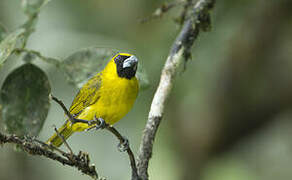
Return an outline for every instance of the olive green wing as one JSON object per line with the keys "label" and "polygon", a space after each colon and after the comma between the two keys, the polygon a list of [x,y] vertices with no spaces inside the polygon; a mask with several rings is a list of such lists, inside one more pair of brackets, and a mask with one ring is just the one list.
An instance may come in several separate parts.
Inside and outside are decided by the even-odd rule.
{"label": "olive green wing", "polygon": [[77,115],[81,113],[85,108],[95,103],[99,100],[100,96],[99,90],[101,86],[101,74],[99,73],[93,77],[85,84],[83,86],[79,91],[78,93],[74,99],[71,106],[69,110],[72,115]]}

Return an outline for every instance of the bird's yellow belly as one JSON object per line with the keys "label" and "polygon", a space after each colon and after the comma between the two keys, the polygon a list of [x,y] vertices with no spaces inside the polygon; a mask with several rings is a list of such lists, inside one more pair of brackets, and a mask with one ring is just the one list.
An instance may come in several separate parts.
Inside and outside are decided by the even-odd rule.
{"label": "bird's yellow belly", "polygon": [[[102,93],[100,99],[94,104],[84,109],[81,114],[75,117],[79,119],[89,120],[93,120],[94,117],[99,118],[103,118],[107,124],[114,124],[126,115],[132,107],[136,99],[138,90],[135,84],[125,84],[121,84],[127,82],[120,82],[120,84],[114,84],[116,85],[110,88],[106,88],[105,87],[106,91],[101,91]],[[84,123],[77,123],[73,125],[73,131],[82,131],[90,127]]]}

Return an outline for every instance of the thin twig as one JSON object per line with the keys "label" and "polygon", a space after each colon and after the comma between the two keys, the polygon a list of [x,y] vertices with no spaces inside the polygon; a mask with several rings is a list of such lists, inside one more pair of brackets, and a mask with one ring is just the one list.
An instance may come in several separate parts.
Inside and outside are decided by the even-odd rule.
{"label": "thin twig", "polygon": [[[132,180],[138,180],[139,178],[137,169],[134,155],[131,149],[129,144],[128,143],[128,148],[126,150],[128,154],[129,157],[132,170]],[[125,142],[125,138],[121,135],[117,129],[112,126],[108,125],[107,124],[105,128],[117,137],[117,138],[120,142],[120,144],[126,143]]]}
{"label": "thin twig", "polygon": [[46,157],[49,159],[60,162],[61,164],[70,166],[75,167],[83,173],[90,176],[90,177],[94,179],[98,179],[98,175],[96,171],[95,166],[90,164],[88,157],[87,157],[81,153],[78,154],[80,155],[73,155],[71,160],[69,157],[71,157],[71,154],[63,152],[62,156],[57,154],[51,150],[51,148],[46,147],[48,146],[43,146],[44,142],[40,143],[39,142],[41,141],[30,138],[21,138],[15,135],[5,135],[0,132],[0,145],[2,145],[8,143],[16,144],[20,146],[24,151],[32,155],[37,155]]}
{"label": "thin twig", "polygon": [[193,2],[192,0],[186,0],[186,2],[183,7],[183,9],[180,14],[176,19],[175,17],[175,23],[176,21],[179,25],[183,25],[183,23],[184,23],[187,16],[188,10],[192,7],[190,6],[194,3]]}
{"label": "thin twig", "polygon": [[46,62],[50,64],[54,64],[56,67],[60,67],[60,65],[61,65],[59,60],[51,57],[47,57],[43,56],[40,52],[34,50],[23,48],[17,48],[13,50],[13,53],[18,53],[16,54],[25,53],[31,54]]}
{"label": "thin twig", "polygon": [[178,1],[169,2],[171,3],[166,3],[162,4],[159,8],[157,8],[151,16],[145,18],[140,20],[140,23],[145,23],[151,20],[155,19],[160,18],[166,13],[173,8],[185,3],[186,3],[185,0],[176,0]]}
{"label": "thin twig", "polygon": [[60,105],[64,112],[71,122],[75,121],[74,120],[74,118],[73,117],[67,109],[63,102],[51,94],[49,94],[49,98],[50,98],[56,102]]}
{"label": "thin twig", "polygon": [[61,138],[64,144],[69,151],[72,157],[73,153],[74,154],[71,148],[65,139],[64,136],[61,135],[58,131],[56,127],[54,127],[54,129],[59,138]]}
{"label": "thin twig", "polygon": [[60,105],[66,115],[72,124],[80,122],[81,123],[85,123],[91,125],[88,123],[92,123],[90,121],[79,119],[74,118],[72,115],[67,109],[63,102],[56,97],[51,94],[50,93],[49,97]]}
{"label": "thin twig", "polygon": [[160,123],[164,113],[164,108],[173,86],[176,75],[179,68],[182,63],[184,58],[187,59],[190,57],[190,50],[194,42],[197,38],[200,30],[207,30],[210,23],[209,10],[212,9],[215,3],[215,0],[199,0],[192,9],[192,15],[185,21],[181,30],[173,44],[162,71],[160,82],[153,99],[150,110],[148,118],[144,131],[138,154],[137,162],[138,176],[143,180],[148,180],[148,169],[149,161],[152,155],[153,143]]}

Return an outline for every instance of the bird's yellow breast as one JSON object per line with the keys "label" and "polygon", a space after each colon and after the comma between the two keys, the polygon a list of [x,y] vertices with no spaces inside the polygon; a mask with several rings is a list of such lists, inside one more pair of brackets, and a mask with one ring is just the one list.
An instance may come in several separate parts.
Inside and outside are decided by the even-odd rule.
{"label": "bird's yellow breast", "polygon": [[[92,120],[95,116],[98,118],[100,117],[104,119],[106,123],[111,124],[111,125],[115,123],[125,116],[129,111],[132,107],[134,103],[138,93],[139,86],[138,81],[136,77],[130,79],[122,78],[118,77],[117,73],[115,72],[116,68],[110,68],[111,64],[109,64],[107,69],[101,72],[101,87],[97,90],[99,94],[99,99],[97,99],[95,103],[85,108],[76,118],[81,119],[88,120]],[[89,128],[87,124],[83,123],[77,123],[73,125],[73,131],[82,131]]]}
{"label": "bird's yellow breast", "polygon": [[91,106],[90,108],[96,109],[96,113],[97,117],[102,117],[107,123],[112,124],[113,124],[125,116],[132,107],[134,103],[137,96],[138,90],[138,83],[136,78],[133,78],[130,80],[123,78],[119,78],[119,79],[114,81],[114,83],[110,83],[113,81],[105,81],[103,85],[100,90],[100,98],[97,102],[97,103]]}

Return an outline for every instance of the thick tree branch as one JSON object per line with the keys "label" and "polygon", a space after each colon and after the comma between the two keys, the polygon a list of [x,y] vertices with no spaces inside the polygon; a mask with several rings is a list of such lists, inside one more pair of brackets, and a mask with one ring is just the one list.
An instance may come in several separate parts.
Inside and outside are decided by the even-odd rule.
{"label": "thick tree branch", "polygon": [[157,131],[160,123],[163,116],[165,104],[170,94],[179,67],[182,63],[184,58],[188,59],[190,56],[190,50],[195,40],[198,36],[200,29],[204,31],[208,29],[210,24],[209,10],[212,9],[215,3],[215,0],[199,0],[193,7],[191,16],[185,21],[183,26],[179,34],[174,42],[162,71],[160,82],[153,99],[150,110],[147,123],[145,127],[138,155],[137,163],[138,173],[139,177],[144,180],[148,180],[148,169],[149,161],[152,155],[153,144],[155,137]]}
{"label": "thick tree branch", "polygon": [[90,164],[90,160],[88,154],[84,153],[80,151],[78,155],[63,152],[63,151],[59,150],[59,152],[63,155],[59,155],[49,148],[52,146],[44,146],[45,143],[42,142],[32,138],[21,138],[15,135],[5,135],[1,133],[0,134],[0,145],[2,145],[8,143],[17,144],[22,149],[26,152],[32,155],[37,155],[46,157],[46,158],[54,160],[60,162],[61,164],[70,166],[75,167],[83,173],[90,176],[90,177],[94,179],[98,179],[98,175],[96,171],[95,166]]}

